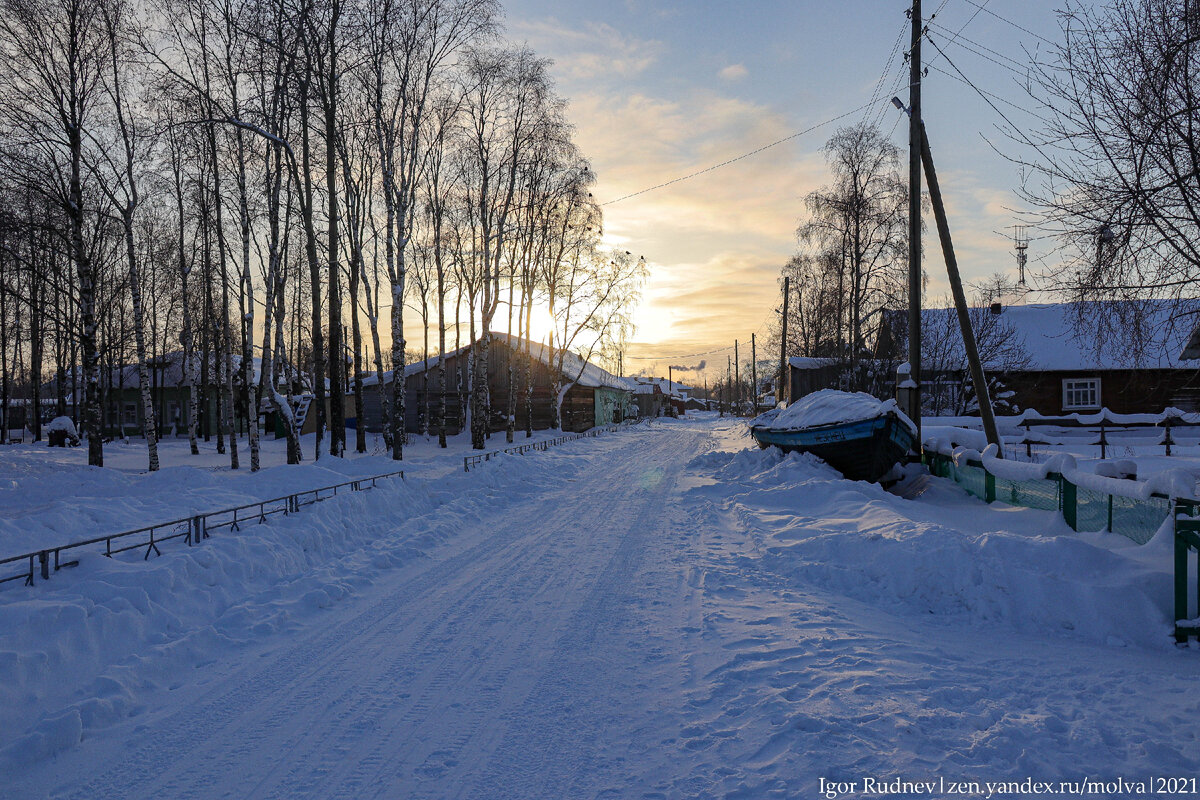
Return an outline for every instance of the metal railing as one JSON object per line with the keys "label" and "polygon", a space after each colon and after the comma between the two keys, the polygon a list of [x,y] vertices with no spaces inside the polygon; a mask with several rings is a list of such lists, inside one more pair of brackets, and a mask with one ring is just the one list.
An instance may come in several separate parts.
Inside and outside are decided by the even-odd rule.
{"label": "metal railing", "polygon": [[490,460],[503,454],[522,454],[532,451],[544,451],[551,447],[570,441],[586,438],[594,437],[606,432],[613,432],[619,429],[621,425],[611,425],[602,427],[595,427],[584,432],[568,434],[554,438],[489,452],[465,456],[463,460],[464,464],[464,472],[469,472],[471,467]]}
{"label": "metal railing", "polygon": [[[1196,637],[1200,642],[1200,579],[1194,582],[1189,580],[1189,561],[1196,562],[1196,572],[1200,573],[1200,502],[1187,500],[1176,500],[1174,508],[1175,521],[1173,602],[1175,623],[1175,639],[1178,644],[1187,644],[1190,637]],[[1195,584],[1195,604],[1189,607],[1188,591],[1190,582]]]}
{"label": "metal railing", "polygon": [[23,579],[25,586],[33,586],[38,572],[43,581],[49,580],[51,572],[79,565],[79,559],[63,561],[62,552],[104,543],[103,556],[110,557],[128,551],[146,549],[142,560],[147,560],[151,554],[161,555],[158,544],[182,538],[188,546],[193,546],[210,537],[208,532],[227,527],[232,531],[240,531],[242,524],[264,524],[270,516],[277,514],[289,515],[298,512],[303,507],[337,495],[339,490],[362,491],[375,487],[380,480],[405,476],[402,470],[301,491],[283,496],[198,514],[125,531],[101,536],[0,559],[0,571],[8,565],[26,562],[26,568],[17,574],[0,577],[0,584]]}

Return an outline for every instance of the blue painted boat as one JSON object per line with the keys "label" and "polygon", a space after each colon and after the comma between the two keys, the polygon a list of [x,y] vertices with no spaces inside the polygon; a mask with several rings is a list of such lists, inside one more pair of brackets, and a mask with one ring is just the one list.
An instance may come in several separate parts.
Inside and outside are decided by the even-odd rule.
{"label": "blue painted boat", "polygon": [[773,428],[770,424],[752,425],[751,434],[761,448],[775,446],[786,452],[811,452],[851,480],[879,481],[909,452],[915,439],[915,432],[910,422],[891,409],[877,416],[872,418],[792,429]]}

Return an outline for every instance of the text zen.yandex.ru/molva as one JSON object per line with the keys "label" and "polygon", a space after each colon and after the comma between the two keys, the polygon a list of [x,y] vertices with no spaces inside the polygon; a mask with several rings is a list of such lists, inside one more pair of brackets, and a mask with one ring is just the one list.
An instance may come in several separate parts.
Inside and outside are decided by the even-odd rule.
{"label": "text zen.yandex.ru/molva", "polygon": [[1117,778],[1105,779],[1084,778],[1064,781],[1044,781],[1031,778],[999,781],[955,780],[938,777],[921,780],[913,780],[896,777],[865,777],[853,780],[819,779],[819,794],[825,800],[838,800],[842,798],[898,796],[948,797],[953,796],[992,798],[1006,796],[1040,796],[1051,797],[1072,796],[1143,797],[1151,795],[1200,795],[1200,779],[1193,777],[1134,779]]}

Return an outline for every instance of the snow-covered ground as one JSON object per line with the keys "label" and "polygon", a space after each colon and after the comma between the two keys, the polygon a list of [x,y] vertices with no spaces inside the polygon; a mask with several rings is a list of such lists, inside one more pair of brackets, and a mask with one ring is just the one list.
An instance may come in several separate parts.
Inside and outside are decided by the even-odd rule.
{"label": "snow-covered ground", "polygon": [[[0,586],[0,795],[16,797],[461,797],[466,798],[817,797],[824,781],[846,781],[891,780],[1000,781],[1191,777],[1200,775],[1199,648],[1177,649],[1170,640],[1170,539],[1164,532],[1142,548],[1114,535],[1071,533],[1055,513],[984,505],[942,480],[915,477],[906,500],[875,485],[847,482],[813,458],[754,449],[741,422],[708,417],[663,421],[488,465],[465,475],[448,454],[406,457],[407,479],[323,502],[289,518],[214,536],[198,548],[170,547],[150,562],[96,559],[36,587]],[[70,504],[81,527],[151,510],[164,491],[210,506],[285,482],[385,471],[394,464],[383,458],[264,470],[261,477],[175,466],[175,478],[49,466],[0,449],[1,502],[36,518],[38,504],[51,504],[57,533],[71,532]],[[38,500],[31,484],[62,478]]]}
{"label": "snow-covered ground", "polygon": [[[393,461],[379,436],[368,435],[366,454],[347,453],[345,459],[327,456],[327,437],[320,458],[315,460],[315,435],[302,436],[303,464],[286,466],[286,440],[262,437],[260,472],[250,474],[248,441],[239,439],[240,470],[230,470],[230,455],[217,453],[215,440],[200,443],[200,455],[192,455],[186,438],[168,438],[159,443],[161,470],[149,475],[144,440],[114,441],[105,445],[103,470],[87,466],[87,447],[49,448],[45,442],[0,446],[0,557],[130,529],[343,482],[353,478],[402,471],[430,479],[463,468],[462,456],[472,454],[469,432],[448,438],[448,448],[438,448],[436,437],[412,436],[401,462]],[[551,438],[562,434],[537,430],[529,440],[519,430],[510,446],[503,433],[491,435],[486,452]],[[354,448],[354,430],[347,430],[347,446]]]}

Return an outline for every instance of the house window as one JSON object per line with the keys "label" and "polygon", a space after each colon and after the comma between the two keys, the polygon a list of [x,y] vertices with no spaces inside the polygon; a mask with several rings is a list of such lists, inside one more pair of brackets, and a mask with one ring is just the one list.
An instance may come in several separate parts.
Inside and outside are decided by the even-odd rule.
{"label": "house window", "polygon": [[1089,378],[1087,379],[1063,379],[1063,410],[1096,409],[1100,407],[1100,378]]}
{"label": "house window", "polygon": [[124,419],[123,424],[126,426],[134,426],[138,424],[137,405],[136,403],[124,403]]}

